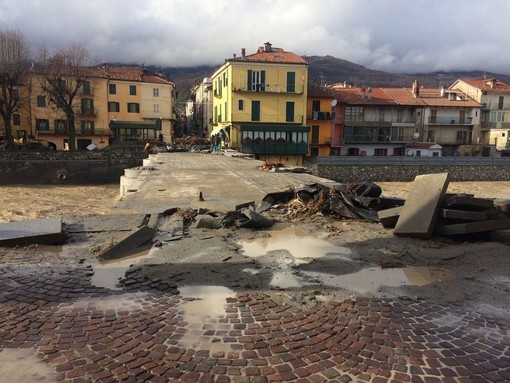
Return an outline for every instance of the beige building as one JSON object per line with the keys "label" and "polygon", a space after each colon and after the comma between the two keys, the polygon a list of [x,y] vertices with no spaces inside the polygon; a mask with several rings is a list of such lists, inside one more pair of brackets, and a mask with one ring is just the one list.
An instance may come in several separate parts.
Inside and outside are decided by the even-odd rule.
{"label": "beige building", "polygon": [[510,85],[502,82],[494,78],[483,79],[463,78],[454,82],[449,89],[463,92],[480,104],[481,112],[481,118],[480,143],[494,145],[497,151],[504,153],[510,153]]}
{"label": "beige building", "polygon": [[[94,70],[88,80],[84,83],[74,101],[76,141],[78,150],[86,150],[92,146],[101,149],[111,144],[125,144],[133,142],[142,143],[149,139],[156,139],[162,134],[165,141],[171,142],[175,121],[174,109],[175,105],[175,84],[159,74],[152,73],[144,68],[136,67],[106,66],[106,65]],[[65,150],[69,148],[68,125],[64,114],[51,103],[41,86],[43,78],[42,74],[31,74],[26,86],[19,87],[20,97],[23,101],[19,112],[13,116],[12,127],[14,138],[22,141],[37,140],[46,140],[54,150]]]}

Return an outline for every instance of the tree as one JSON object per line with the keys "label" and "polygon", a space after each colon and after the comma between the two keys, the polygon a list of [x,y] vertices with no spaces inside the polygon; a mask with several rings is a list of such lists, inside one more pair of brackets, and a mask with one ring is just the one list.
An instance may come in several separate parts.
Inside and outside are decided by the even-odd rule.
{"label": "tree", "polygon": [[81,107],[79,93],[83,86],[92,77],[94,61],[90,58],[88,51],[79,43],[71,43],[66,49],[60,50],[49,57],[45,48],[43,47],[40,52],[41,76],[41,87],[43,91],[48,97],[50,104],[65,115],[67,123],[69,142],[69,151],[76,151],[76,131],[77,113],[79,116]]}
{"label": "tree", "polygon": [[3,119],[7,143],[6,145],[7,149],[13,149],[14,145],[11,122],[14,114],[18,112],[22,104],[22,100],[20,96],[19,87],[23,85],[27,73],[29,54],[29,50],[23,35],[20,32],[12,30],[0,30],[0,114]]}

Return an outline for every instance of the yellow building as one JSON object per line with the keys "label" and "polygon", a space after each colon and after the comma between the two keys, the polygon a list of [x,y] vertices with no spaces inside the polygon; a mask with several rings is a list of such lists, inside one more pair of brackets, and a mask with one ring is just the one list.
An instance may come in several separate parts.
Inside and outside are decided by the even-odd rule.
{"label": "yellow building", "polygon": [[268,161],[278,161],[292,165],[302,165],[308,146],[308,128],[306,122],[308,63],[296,54],[272,47],[271,43],[266,43],[254,54],[246,55],[243,48],[241,56],[227,59],[222,67],[217,70],[212,77],[213,91],[213,130],[211,134],[211,140],[216,147],[223,146],[254,155],[258,159]]}
{"label": "yellow building", "polygon": [[[137,67],[105,66],[94,70],[75,98],[75,125],[77,150],[85,150],[92,144],[101,149],[111,144],[142,143],[149,139],[158,139],[161,134],[166,142],[171,142],[175,118],[174,114],[175,100],[175,84],[160,75],[152,73],[143,68]],[[36,139],[49,141],[52,149],[65,150],[69,149],[67,122],[64,114],[51,103],[41,86],[42,74],[31,74],[27,84],[19,89],[20,97],[23,101],[19,112],[13,116],[12,127],[14,139]]]}
{"label": "yellow building", "polygon": [[307,124],[310,128],[309,139],[309,150],[308,155],[313,157],[320,156],[329,156],[331,149],[331,134],[332,108],[331,104],[334,99],[333,91],[329,88],[316,86],[308,86],[307,114]]}

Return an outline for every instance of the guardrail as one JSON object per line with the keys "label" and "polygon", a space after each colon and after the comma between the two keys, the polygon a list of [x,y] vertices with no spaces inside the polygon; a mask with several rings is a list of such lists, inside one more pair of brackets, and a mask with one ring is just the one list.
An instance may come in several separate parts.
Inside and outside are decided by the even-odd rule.
{"label": "guardrail", "polygon": [[329,156],[327,157],[317,157],[317,166],[324,166],[349,165],[431,165],[501,165],[510,166],[510,157],[425,157],[403,156],[388,157],[370,156]]}

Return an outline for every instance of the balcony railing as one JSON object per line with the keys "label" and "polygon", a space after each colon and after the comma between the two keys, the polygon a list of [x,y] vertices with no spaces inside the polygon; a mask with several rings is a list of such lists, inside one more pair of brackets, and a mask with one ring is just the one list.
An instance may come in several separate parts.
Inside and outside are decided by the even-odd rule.
{"label": "balcony railing", "polygon": [[472,118],[470,117],[466,117],[462,118],[458,117],[434,117],[432,116],[428,118],[428,123],[430,124],[445,125],[472,125]]}
{"label": "balcony railing", "polygon": [[98,115],[98,109],[96,108],[81,108],[80,113],[78,113],[82,116],[94,117]]}
{"label": "balcony railing", "polygon": [[409,124],[414,124],[415,122],[412,118],[404,118],[400,119],[396,118],[390,119],[384,119],[374,118],[359,116],[344,116],[344,121],[350,123],[359,123],[382,124],[392,124],[396,123]]}
{"label": "balcony railing", "polygon": [[334,115],[330,112],[325,112],[313,111],[311,116],[307,116],[307,119],[316,120],[331,120],[333,116]]}
{"label": "balcony railing", "polygon": [[304,84],[274,84],[270,83],[260,84],[253,84],[251,88],[248,88],[248,84],[234,83],[232,85],[232,90],[235,92],[248,92],[271,93],[281,93],[300,94],[304,94]]}
{"label": "balcony railing", "polygon": [[404,143],[413,141],[412,135],[401,135],[397,136],[381,135],[346,135],[344,138],[345,142],[350,143],[380,143],[384,142],[391,143]]}

